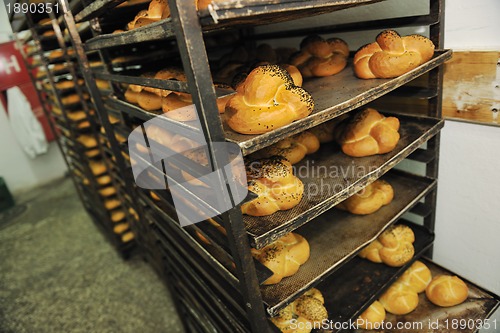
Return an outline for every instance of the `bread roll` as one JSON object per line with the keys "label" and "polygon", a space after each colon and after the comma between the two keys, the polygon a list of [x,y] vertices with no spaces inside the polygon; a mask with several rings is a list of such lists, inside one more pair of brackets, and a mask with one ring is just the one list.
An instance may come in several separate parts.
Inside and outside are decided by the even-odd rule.
{"label": "bread roll", "polygon": [[347,155],[354,157],[362,157],[387,153],[393,150],[399,141],[400,137],[398,132],[399,128],[399,120],[394,117],[385,117],[379,113],[374,109],[368,108],[357,114],[347,125],[338,140],[343,152]]}
{"label": "bread roll", "polygon": [[344,114],[324,123],[314,127],[309,130],[311,132],[316,135],[321,143],[326,143],[334,141],[336,137],[335,133],[337,132],[338,125],[348,117],[348,115]]}
{"label": "bread roll", "polygon": [[384,307],[379,301],[375,301],[359,316],[356,322],[358,327],[364,329],[378,329],[385,319],[386,315],[386,312]]}
{"label": "bread roll", "polygon": [[383,206],[388,205],[393,200],[394,194],[392,186],[383,180],[378,180],[368,185],[362,190],[348,198],[336,206],[337,208],[348,211],[353,214],[360,215],[366,215],[371,214],[379,210]]}
{"label": "bread roll", "polygon": [[354,57],[353,63],[356,76],[362,79],[381,78],[394,78],[406,73],[431,59],[434,53],[435,46],[431,40],[425,37],[418,35],[413,35],[402,37],[395,31],[391,30],[385,30],[378,35],[375,42],[364,46],[357,51]]}
{"label": "bread roll", "polygon": [[381,296],[379,300],[387,312],[397,315],[405,315],[415,310],[419,302],[419,298],[417,293],[406,286],[400,283],[396,282]]}
{"label": "bread roll", "polygon": [[409,288],[418,293],[423,292],[431,281],[432,279],[432,275],[430,270],[425,264],[420,261],[416,261],[409,267],[397,281],[405,285]]}
{"label": "bread roll", "polygon": [[[162,98],[156,94],[145,90],[142,90],[137,96],[137,104],[142,108],[147,111],[149,111],[158,110],[162,108]],[[129,97],[130,99],[130,94]]]}
{"label": "bread roll", "polygon": [[241,208],[243,214],[255,216],[264,216],[272,214],[280,210],[285,210],[293,208],[301,201],[304,189],[304,185],[297,177],[293,175],[292,165],[284,158],[277,157],[270,159],[257,161],[253,162],[247,166],[247,170],[248,190],[258,195],[257,198],[243,204]]}
{"label": "bread roll", "polygon": [[360,252],[359,256],[376,263],[383,263],[392,267],[401,267],[412,259],[414,255],[414,250],[413,243],[415,239],[413,231],[408,227],[404,225],[398,225],[396,226],[391,226],[374,241]]}
{"label": "bread roll", "polygon": [[272,130],[289,124],[294,121],[305,117],[311,113],[314,107],[314,103],[312,97],[303,89],[294,85],[292,79],[286,70],[276,65],[259,66],[251,72],[242,84],[238,85],[236,95],[233,95],[226,106],[227,123],[234,131],[244,134],[259,134],[268,132]]}
{"label": "bread roll", "polygon": [[367,246],[360,251],[358,255],[362,258],[369,260],[376,263],[381,263],[383,262],[381,258],[380,257],[379,251],[383,248],[383,245],[376,239]]}
{"label": "bread roll", "polygon": [[292,165],[301,161],[304,157],[317,151],[320,147],[320,143],[317,137],[309,131],[306,131],[282,140],[272,145],[261,150],[253,155],[257,158],[268,158],[274,156],[280,156],[286,158]]}
{"label": "bread roll", "polygon": [[126,218],[125,212],[124,212],[120,210],[116,210],[118,211],[113,211],[111,214],[111,221],[116,223]]}
{"label": "bread roll", "polygon": [[293,233],[289,233],[267,246],[259,250],[251,249],[253,257],[275,273],[262,284],[269,285],[278,283],[284,278],[294,275],[298,270],[300,266],[308,260],[310,251],[308,241],[300,235]]}
{"label": "bread roll", "polygon": [[467,299],[468,295],[468,288],[466,284],[459,278],[456,276],[442,275],[434,278],[427,287],[425,291],[428,299],[434,304],[443,307],[449,307],[457,305],[463,303]]}
{"label": "bread roll", "polygon": [[104,200],[104,205],[107,210],[112,210],[120,206],[121,204],[119,200],[117,199],[109,199],[105,201]]}
{"label": "bread roll", "polygon": [[292,57],[290,63],[298,68],[304,78],[313,77],[319,77],[330,76],[338,73],[346,67],[349,54],[349,49],[347,44],[342,39],[336,38],[325,40],[318,35],[306,37],[301,44],[301,49],[299,53]]}
{"label": "bread roll", "polygon": [[284,333],[310,333],[311,331],[310,327],[314,325],[318,326],[329,317],[326,309],[323,304],[324,302],[323,296],[319,290],[312,288],[281,311],[278,316],[271,318],[271,321]]}

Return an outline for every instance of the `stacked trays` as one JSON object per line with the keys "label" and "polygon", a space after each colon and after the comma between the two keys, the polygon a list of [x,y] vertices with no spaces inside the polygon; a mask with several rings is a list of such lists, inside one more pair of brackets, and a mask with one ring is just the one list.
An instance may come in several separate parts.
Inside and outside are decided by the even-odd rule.
{"label": "stacked trays", "polygon": [[[314,286],[322,292],[330,322],[341,323],[355,319],[375,300],[416,260],[425,255],[431,256],[434,237],[439,140],[439,132],[443,126],[441,115],[442,64],[451,57],[451,51],[442,49],[442,0],[430,0],[429,14],[305,29],[283,33],[254,34],[251,28],[256,24],[287,21],[362,5],[370,6],[378,0],[309,1],[287,0],[223,0],[196,13],[194,2],[169,0],[171,17],[129,30],[123,30],[139,11],[148,9],[148,2],[99,0],[77,9],[64,0],[61,5],[91,98],[108,142],[101,148],[116,164],[127,191],[121,198],[138,209],[137,240],[147,259],[165,281],[170,289],[187,332],[279,332],[270,319]],[[169,127],[203,137],[210,143],[227,141],[238,145],[246,159],[267,146],[365,106],[376,105],[383,114],[397,116],[401,123],[399,144],[390,153],[354,159],[342,153],[335,143],[324,144],[318,152],[308,156],[294,168],[309,171],[299,177],[306,187],[302,201],[292,209],[261,217],[242,215],[240,206],[200,223],[181,228],[171,192],[164,186],[169,166],[163,162],[152,165],[147,154],[131,157],[128,137],[133,130],[144,131],[143,123],[154,119]],[[335,76],[305,80],[304,87],[315,99],[315,109],[310,116],[263,134],[255,135],[239,134],[230,129],[225,118],[216,111],[216,98],[229,92],[214,85],[212,73],[226,54],[237,46],[253,46],[261,40],[305,35],[311,33],[331,34],[336,32],[374,30],[415,26],[429,26],[430,37],[437,49],[429,61],[394,79],[359,80],[353,75],[351,61],[346,69]],[[310,244],[310,258],[296,274],[273,285],[263,284],[273,273],[252,257],[251,248],[260,249],[292,231],[304,236]],[[403,266],[396,268],[369,262],[356,255],[394,223],[409,225],[415,235],[415,256]],[[161,107],[142,108],[130,97],[133,92],[157,89],[191,94],[201,120],[201,129],[188,122],[157,116],[162,114]],[[365,188],[380,177],[394,187],[395,197],[391,204],[368,216],[351,215],[334,207],[352,194]],[[498,305],[498,297],[468,282],[471,293],[466,305],[476,319],[486,319]],[[446,313],[422,299],[423,306],[406,317],[387,317],[391,321],[401,321],[455,318],[462,315],[455,307]],[[150,167],[147,173],[156,187],[142,188],[135,185],[131,170],[136,163],[145,163]],[[188,81],[154,79],[154,74],[168,65],[183,68]],[[207,171],[201,165],[191,166],[180,156],[172,168],[195,176]],[[211,208],[195,193],[187,192],[184,202],[195,211],[201,207]],[[314,174],[312,167],[320,169],[333,167],[356,172],[322,175]],[[92,38],[88,39],[75,26],[92,20]],[[151,146],[167,139],[168,133],[145,140]],[[434,274],[447,271],[425,259]],[[395,108],[392,99],[397,99],[412,108]],[[103,90],[97,80],[110,81],[109,89]],[[409,165],[421,170],[418,174],[403,171]],[[315,192],[311,190],[322,186],[334,190]],[[250,195],[244,200],[252,200],[255,196]],[[165,143],[165,148],[176,149]]]}
{"label": "stacked trays", "polygon": [[[57,141],[83,204],[95,223],[111,243],[123,257],[128,257],[135,248],[135,236],[131,227],[138,218],[134,205],[124,186],[120,170],[109,147],[107,136],[102,131],[102,125],[97,115],[78,63],[77,58],[62,16],[50,15],[27,15],[26,22],[28,30],[17,36],[27,36],[18,40],[28,69],[52,129],[56,133]],[[77,26],[78,31],[86,38],[90,37],[90,28],[88,23]],[[102,81],[102,87],[110,84]]]}

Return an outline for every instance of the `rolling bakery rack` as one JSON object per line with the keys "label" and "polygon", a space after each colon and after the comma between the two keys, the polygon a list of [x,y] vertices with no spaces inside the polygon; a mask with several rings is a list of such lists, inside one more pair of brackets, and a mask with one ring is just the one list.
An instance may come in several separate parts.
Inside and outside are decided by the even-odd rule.
{"label": "rolling bakery rack", "polygon": [[[253,27],[265,23],[277,23],[379,2],[375,0],[302,1],[292,0],[226,0],[197,13],[194,1],[168,0],[172,17],[129,31],[119,31],[141,10],[147,8],[148,3],[113,0],[82,1],[78,9],[66,0],[60,0],[61,10],[97,115],[96,119],[105,131],[109,147],[101,147],[116,160],[117,172],[123,177],[124,199],[134,206],[140,219],[132,225],[144,256],[164,279],[171,292],[187,332],[279,332],[269,319],[312,287],[318,288],[324,296],[330,320],[340,323],[356,318],[418,258],[431,255],[434,233],[439,147],[439,132],[444,123],[441,117],[442,64],[451,57],[451,51],[443,49],[443,0],[428,0],[428,14],[325,26],[282,32],[256,33]],[[215,157],[215,142],[232,142],[238,145],[245,156],[281,140],[366,105],[375,105],[385,113],[397,115],[401,122],[401,140],[393,151],[387,154],[352,160],[330,145],[325,145],[314,155],[299,163],[296,168],[307,167],[312,160],[316,166],[335,166],[342,170],[356,170],[351,174],[301,176],[306,189],[303,200],[295,208],[263,217],[242,216],[239,206],[217,217],[188,227],[180,228],[172,198],[168,191],[146,190],[135,186],[131,168],[136,161],[130,159],[126,138],[130,132],[159,115],[124,101],[124,87],[130,84],[174,91],[191,93],[209,150],[214,170],[225,163]],[[310,116],[262,135],[242,135],[232,131],[218,113],[216,101],[219,91],[214,88],[211,70],[216,67],[221,54],[243,44],[254,46],[261,41],[313,34],[330,34],[351,31],[359,32],[424,25],[437,49],[433,58],[417,68],[395,79],[360,80],[355,78],[350,67],[332,77],[307,80],[303,86],[315,99],[315,109]],[[275,285],[261,285],[272,273],[252,258],[250,248],[261,248],[294,230],[306,238],[311,246],[310,258],[296,274]],[[412,228],[416,236],[414,260],[400,269],[373,264],[355,255],[393,223],[404,223]],[[438,309],[422,298],[418,310],[404,317],[388,316],[387,320],[424,321],[430,318],[487,318],[498,306],[498,297],[470,283],[471,296],[464,307],[446,312]],[[397,195],[390,205],[367,217],[354,216],[331,208],[380,177],[389,181]],[[165,64],[183,66],[188,82],[154,79],[140,74],[163,68]],[[324,184],[340,189],[334,193],[307,193],[307,189]],[[162,118],[168,125],[199,133],[188,123]],[[86,40],[76,24],[90,23],[92,37]],[[404,160],[420,169],[420,174],[406,173],[400,163]],[[164,167],[151,165],[151,174],[167,178]],[[448,271],[427,259],[423,259],[435,274]],[[193,193],[187,199],[195,207],[205,204]],[[109,81],[111,90],[104,91],[97,86],[97,80]]]}
{"label": "rolling bakery rack", "polygon": [[[24,21],[17,25],[17,41],[30,76],[36,89],[52,131],[56,134],[57,143],[65,161],[82,203],[95,223],[109,241],[123,257],[127,257],[135,247],[134,236],[130,227],[130,220],[134,218],[135,213],[131,205],[127,206],[123,193],[123,187],[121,177],[109,147],[108,139],[100,132],[101,126],[99,118],[95,116],[95,110],[78,65],[77,60],[62,17],[54,12],[43,15],[27,13],[24,17]],[[83,36],[88,36],[90,29],[88,23],[78,27]],[[11,21],[17,19],[11,16]]]}

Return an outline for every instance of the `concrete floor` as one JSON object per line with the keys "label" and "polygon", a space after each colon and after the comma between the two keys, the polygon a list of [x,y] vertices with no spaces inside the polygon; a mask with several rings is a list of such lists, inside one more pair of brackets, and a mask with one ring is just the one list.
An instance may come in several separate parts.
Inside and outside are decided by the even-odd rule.
{"label": "concrete floor", "polygon": [[182,332],[182,327],[166,288],[150,267],[137,256],[124,262],[94,225],[81,204],[70,179],[64,179],[47,186],[36,189],[17,198],[18,204],[27,206],[27,210],[18,217],[8,219],[0,217],[0,333],[86,332],[113,333],[122,332],[161,333]]}

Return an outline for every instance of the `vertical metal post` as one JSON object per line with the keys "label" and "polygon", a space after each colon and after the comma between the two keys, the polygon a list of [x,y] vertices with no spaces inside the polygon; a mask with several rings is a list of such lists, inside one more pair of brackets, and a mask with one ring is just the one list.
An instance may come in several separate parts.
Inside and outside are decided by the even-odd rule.
{"label": "vertical metal post", "polygon": [[[185,72],[188,79],[189,88],[196,106],[203,131],[205,135],[212,160],[214,170],[224,165],[224,161],[219,160],[213,142],[225,142],[225,137],[216,102],[216,96],[209,67],[208,58],[203,37],[201,24],[200,24],[194,2],[188,1],[168,0],[171,11],[174,29]],[[222,215],[223,223],[227,231],[229,245],[236,267],[237,275],[240,285],[240,290],[246,303],[244,304],[253,332],[260,333],[269,331],[259,286],[248,239],[243,223],[241,211],[238,206]]]}

